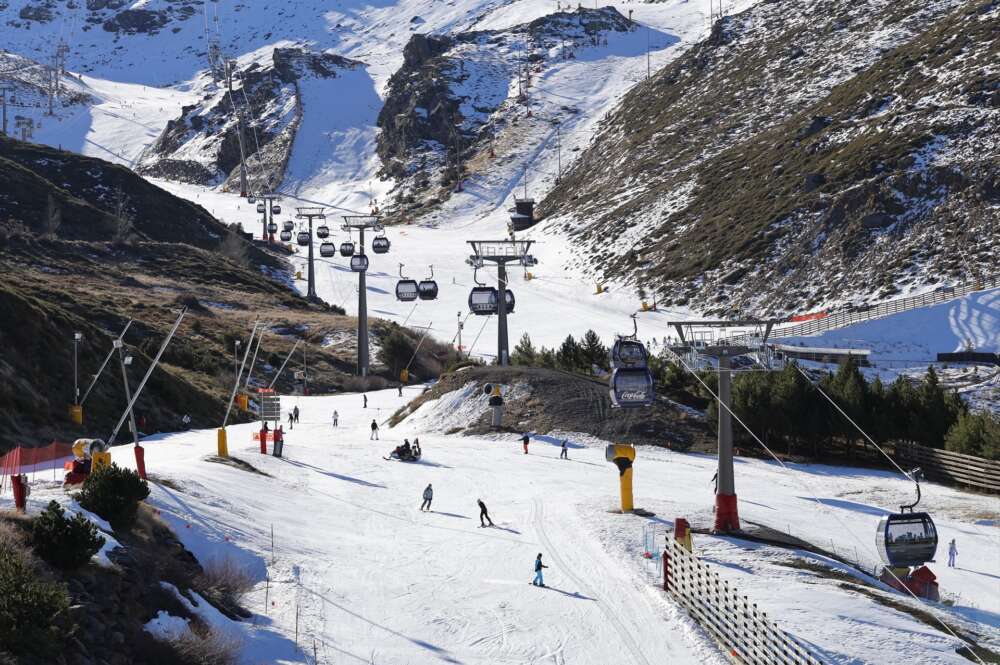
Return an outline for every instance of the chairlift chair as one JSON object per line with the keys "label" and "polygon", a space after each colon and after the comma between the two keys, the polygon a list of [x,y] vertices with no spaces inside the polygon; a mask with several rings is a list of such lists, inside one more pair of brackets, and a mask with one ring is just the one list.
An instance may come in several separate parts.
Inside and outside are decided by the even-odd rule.
{"label": "chairlift chair", "polygon": [[341,244],[339,249],[341,256],[345,257],[349,257],[353,256],[355,247],[353,241],[347,240]]}
{"label": "chairlift chair", "polygon": [[317,236],[322,239],[329,237],[330,233],[329,227],[324,224],[317,227],[316,232]]}
{"label": "chairlift chair", "polygon": [[310,235],[308,231],[300,231],[297,235],[297,244],[301,246],[308,246],[311,240]]}
{"label": "chairlift chair", "polygon": [[438,293],[438,284],[433,278],[433,266],[430,266],[431,274],[427,279],[421,281],[418,286],[418,292],[420,300],[433,300],[437,299]]}
{"label": "chairlift chair", "polygon": [[910,474],[916,485],[917,497],[914,503],[901,507],[899,512],[884,516],[880,521],[876,535],[876,546],[883,561],[887,566],[898,568],[921,565],[933,559],[936,553],[938,542],[937,530],[931,517],[927,512],[914,512],[913,508],[920,502],[919,468]]}
{"label": "chairlift chair", "polygon": [[291,220],[287,220],[283,222],[283,230],[291,232],[294,228],[294,224]]}
{"label": "chairlift chair", "polygon": [[404,302],[411,302],[416,300],[419,296],[419,289],[418,284],[415,280],[407,278],[403,275],[402,270],[404,264],[399,264],[399,270],[400,280],[397,282],[395,291],[397,300]]}
{"label": "chairlift chair", "polygon": [[285,230],[280,232],[280,240],[283,242],[289,242],[292,238],[292,234],[290,230]]}
{"label": "chairlift chair", "polygon": [[327,258],[335,256],[336,252],[336,248],[333,242],[323,242],[320,246],[320,255]]}
{"label": "chairlift chair", "polygon": [[374,253],[380,254],[384,254],[388,252],[390,248],[390,241],[383,235],[375,237],[372,242],[372,249]]}
{"label": "chairlift chair", "polygon": [[278,227],[277,223],[273,222],[269,222],[267,226],[268,233],[273,234],[278,232]]}
{"label": "chairlift chair", "polygon": [[369,263],[368,257],[364,254],[360,254],[351,256],[350,267],[353,272],[363,272],[368,271]]}

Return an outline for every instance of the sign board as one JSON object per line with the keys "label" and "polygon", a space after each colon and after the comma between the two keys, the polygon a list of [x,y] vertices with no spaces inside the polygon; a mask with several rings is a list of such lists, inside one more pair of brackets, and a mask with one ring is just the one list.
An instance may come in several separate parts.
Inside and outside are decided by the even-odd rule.
{"label": "sign board", "polygon": [[280,398],[276,393],[270,390],[261,390],[259,395],[260,407],[260,419],[266,421],[281,421]]}

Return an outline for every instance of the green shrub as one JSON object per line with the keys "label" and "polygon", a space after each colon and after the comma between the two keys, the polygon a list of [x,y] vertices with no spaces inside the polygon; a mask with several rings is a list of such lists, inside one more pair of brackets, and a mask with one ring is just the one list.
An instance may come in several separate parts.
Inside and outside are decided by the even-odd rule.
{"label": "green shrub", "polygon": [[80,505],[108,521],[115,529],[131,527],[135,519],[139,503],[149,495],[148,484],[140,478],[136,472],[113,464],[90,474],[83,486],[78,498]]}
{"label": "green shrub", "polygon": [[68,594],[64,588],[39,576],[27,553],[3,542],[0,546],[0,645],[12,655],[54,656],[61,647],[65,630],[65,617],[69,604]]}
{"label": "green shrub", "polygon": [[82,515],[78,514],[72,519],[66,518],[63,508],[55,501],[51,501],[43,512],[32,522],[32,541],[35,552],[38,556],[53,566],[68,570],[73,570],[87,563],[106,541],[97,532],[97,527]]}
{"label": "green shrub", "polygon": [[945,446],[947,450],[986,458],[995,460],[1000,459],[1000,419],[988,412],[979,413],[964,413],[960,414],[957,421],[949,430],[945,438]]}

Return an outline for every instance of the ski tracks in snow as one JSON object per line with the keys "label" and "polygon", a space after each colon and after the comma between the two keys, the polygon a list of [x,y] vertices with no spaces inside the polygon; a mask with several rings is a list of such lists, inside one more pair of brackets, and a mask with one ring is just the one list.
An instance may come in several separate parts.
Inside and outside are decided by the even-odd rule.
{"label": "ski tracks in snow", "polygon": [[[624,602],[616,608],[610,607],[608,598],[613,597],[609,592],[608,583],[600,581],[620,577],[620,573],[611,566],[602,566],[592,559],[573,562],[578,566],[585,565],[589,573],[594,573],[591,578],[598,587],[599,592],[573,571],[574,567],[554,546],[548,534],[544,521],[544,506],[542,500],[537,497],[533,499],[532,512],[532,521],[538,538],[550,560],[558,566],[559,573],[574,582],[582,593],[593,598],[610,625],[614,628],[625,648],[631,656],[631,661],[637,665],[652,665],[645,655],[626,625],[620,620],[617,610],[626,608]],[[634,606],[642,601],[637,598],[628,598],[633,595],[629,581],[610,580],[617,583],[615,589],[628,604]],[[584,548],[578,548],[577,553],[587,556]]]}

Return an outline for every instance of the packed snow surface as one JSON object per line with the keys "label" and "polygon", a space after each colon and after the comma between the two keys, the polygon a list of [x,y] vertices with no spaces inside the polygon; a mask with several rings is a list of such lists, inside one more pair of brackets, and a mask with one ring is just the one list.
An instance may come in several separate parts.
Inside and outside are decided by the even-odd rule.
{"label": "packed snow surface", "polygon": [[[283,460],[260,454],[250,425],[229,426],[229,452],[270,477],[206,460],[217,451],[215,430],[158,435],[144,441],[148,470],[156,480],[149,500],[202,562],[229,558],[248,568],[260,582],[245,603],[256,617],[234,625],[200,601],[192,610],[242,639],[246,663],[312,662],[313,639],[320,663],[564,663],[583,664],[724,663],[716,647],[660,589],[656,570],[642,558],[644,528],[657,529],[658,542],[681,515],[699,527],[711,524],[713,457],[639,448],[635,471],[636,504],[658,514],[651,519],[613,513],[618,499],[617,472],[604,458],[604,442],[572,434],[535,437],[526,456],[513,436],[494,439],[427,434],[430,421],[455,411],[466,392],[422,405],[413,421],[381,429],[379,442],[370,440],[370,421],[382,422],[421,391],[412,386],[399,399],[395,390],[371,393],[365,410],[360,395],[282,399],[284,410],[299,404],[302,421],[287,433]],[[783,565],[798,557],[797,552],[697,534],[695,551],[764,609],[780,627],[817,648],[834,663],[894,663],[905,652],[909,663],[962,663],[954,637],[808,572]],[[880,517],[911,497],[912,486],[891,473],[813,465],[786,470],[763,462],[739,459],[735,473],[742,519],[772,526],[857,559],[874,559],[874,529]],[[926,483],[922,507],[933,512],[943,544],[956,537],[960,554],[957,569],[931,564],[952,607],[936,607],[950,622],[998,643],[1000,595],[997,500]],[[418,437],[425,455],[418,464],[383,459],[404,438]],[[542,552],[548,589],[530,586],[533,560]],[[31,512],[63,492],[52,487],[32,492]],[[484,499],[496,527],[479,528],[476,499]],[[431,483],[435,492],[431,512],[420,512],[421,493]],[[130,445],[112,449],[116,464],[132,465]],[[570,461],[557,459],[563,435],[570,440]],[[166,630],[176,623],[161,617],[150,629]],[[804,555],[819,565],[840,566],[823,558]],[[333,410],[339,411],[340,428],[331,425]],[[298,611],[298,651],[294,645]]]}

